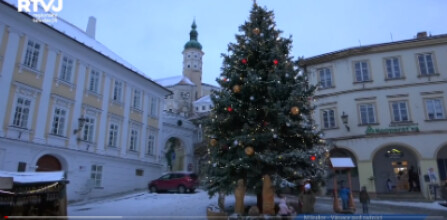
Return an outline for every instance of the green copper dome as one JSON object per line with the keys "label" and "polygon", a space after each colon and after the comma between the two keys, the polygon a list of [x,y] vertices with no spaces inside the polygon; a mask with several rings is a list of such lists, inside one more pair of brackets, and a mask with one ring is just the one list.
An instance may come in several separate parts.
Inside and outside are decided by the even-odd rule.
{"label": "green copper dome", "polygon": [[198,36],[198,32],[196,31],[196,27],[195,20],[194,20],[192,25],[191,26],[192,30],[190,32],[190,40],[185,44],[184,49],[197,49],[201,50],[202,49],[202,45],[198,42],[197,38]]}

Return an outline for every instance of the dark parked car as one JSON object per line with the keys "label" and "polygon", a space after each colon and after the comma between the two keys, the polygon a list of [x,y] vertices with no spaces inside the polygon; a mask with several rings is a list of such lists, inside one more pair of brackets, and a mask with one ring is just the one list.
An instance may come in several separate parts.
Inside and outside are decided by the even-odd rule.
{"label": "dark parked car", "polygon": [[148,185],[149,192],[170,191],[176,191],[179,193],[184,193],[188,191],[191,193],[198,187],[199,183],[198,177],[195,173],[187,172],[173,172],[162,175],[160,178],[151,181]]}

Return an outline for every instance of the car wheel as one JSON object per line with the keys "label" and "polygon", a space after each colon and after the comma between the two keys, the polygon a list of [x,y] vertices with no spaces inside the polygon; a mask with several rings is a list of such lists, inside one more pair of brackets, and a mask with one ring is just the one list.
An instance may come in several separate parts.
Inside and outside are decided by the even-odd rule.
{"label": "car wheel", "polygon": [[182,185],[181,184],[178,188],[178,193],[185,193],[186,192],[186,188]]}
{"label": "car wheel", "polygon": [[189,193],[194,193],[195,191],[194,187],[193,189],[192,187],[190,190],[189,188]]}
{"label": "car wheel", "polygon": [[155,186],[151,186],[150,189],[151,194],[152,193],[156,193],[157,192],[157,188]]}

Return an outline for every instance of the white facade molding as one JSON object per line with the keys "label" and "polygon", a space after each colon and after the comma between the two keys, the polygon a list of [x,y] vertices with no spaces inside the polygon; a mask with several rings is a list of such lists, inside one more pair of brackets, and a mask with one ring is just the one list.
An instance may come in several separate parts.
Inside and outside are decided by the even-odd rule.
{"label": "white facade molding", "polygon": [[[124,92],[125,96],[124,101],[124,122],[128,122],[129,120],[130,110],[132,94],[132,89],[128,82],[127,84],[126,82],[125,89],[126,91]],[[121,149],[121,157],[125,157],[126,155],[128,143],[128,133],[130,132],[127,132],[129,128],[129,123],[122,123],[123,127],[121,139],[121,145],[120,143]]]}
{"label": "white facade molding", "polygon": [[[2,65],[2,69],[0,69],[0,94],[2,94],[0,97],[0,103],[7,103],[10,95],[10,88],[12,81],[12,77],[14,72],[15,64],[15,59],[17,55],[19,47],[20,40],[20,36],[16,33],[11,33],[10,31],[9,35],[8,40],[6,47],[5,56]],[[0,108],[0,137],[4,137],[4,132],[3,127],[6,116],[7,108]]]}
{"label": "white facade molding", "polygon": [[50,100],[50,94],[52,86],[54,72],[56,60],[56,50],[49,50],[48,53],[46,67],[45,72],[43,78],[42,93],[40,97],[39,105],[38,110],[36,127],[36,131],[34,139],[35,142],[44,143],[46,138],[44,136],[46,132],[46,126],[49,121],[52,122],[47,117],[49,109],[48,104]]}
{"label": "white facade molding", "polygon": [[[74,72],[73,76],[74,75],[77,75],[77,83],[78,87],[75,91],[75,101],[73,111],[73,116],[71,119],[71,124],[72,126],[70,130],[69,128],[69,132],[71,132],[78,129],[78,119],[81,118],[83,113],[82,110],[83,91],[85,79],[85,72],[86,66],[81,63],[80,62],[78,72]],[[78,140],[77,139],[80,134],[76,134],[70,135],[69,146],[72,149],[77,149]]]}
{"label": "white facade molding", "polygon": [[[107,123],[107,114],[101,114],[99,128],[98,140],[97,151],[99,153],[104,153],[105,147],[105,143],[107,135],[108,130]],[[109,100],[111,80],[110,77],[104,77],[104,89],[103,91],[104,95],[102,101],[102,111],[104,112],[108,112],[108,108],[109,104],[108,100]]]}

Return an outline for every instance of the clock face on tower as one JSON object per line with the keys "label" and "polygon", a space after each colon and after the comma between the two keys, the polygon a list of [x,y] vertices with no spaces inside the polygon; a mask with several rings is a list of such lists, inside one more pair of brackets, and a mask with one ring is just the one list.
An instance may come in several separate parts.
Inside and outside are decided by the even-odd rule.
{"label": "clock face on tower", "polygon": [[181,92],[181,94],[180,94],[182,99],[189,99],[190,97],[190,92]]}

